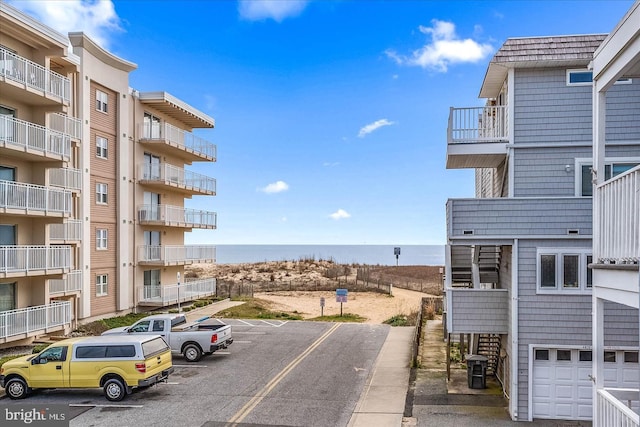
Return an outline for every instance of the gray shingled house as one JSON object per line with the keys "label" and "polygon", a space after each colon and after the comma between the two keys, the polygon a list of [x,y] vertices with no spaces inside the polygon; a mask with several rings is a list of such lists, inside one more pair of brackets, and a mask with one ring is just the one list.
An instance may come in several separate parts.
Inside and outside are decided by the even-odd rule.
{"label": "gray shingled house", "polygon": [[[490,62],[479,94],[485,106],[451,109],[448,126],[447,169],[475,168],[476,198],[448,200],[446,206],[447,230],[446,267],[447,333],[470,337],[469,352],[488,356],[488,373],[496,376],[502,385],[512,419],[525,421],[537,418],[577,420],[592,420],[593,381],[592,352],[592,262],[593,75],[588,66],[607,34],[507,39]],[[640,164],[640,79],[624,78],[617,79],[607,91],[606,154],[602,165],[605,180],[624,173]],[[639,322],[638,310],[610,301],[603,302],[604,329],[604,386],[638,389],[639,376],[638,361]]]}

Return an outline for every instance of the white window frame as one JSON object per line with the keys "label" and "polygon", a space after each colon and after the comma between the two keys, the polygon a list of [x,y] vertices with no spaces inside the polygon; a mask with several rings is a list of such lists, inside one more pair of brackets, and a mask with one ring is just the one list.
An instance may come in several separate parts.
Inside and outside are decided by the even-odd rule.
{"label": "white window frame", "polygon": [[99,204],[104,204],[104,205],[108,204],[108,184],[104,183],[96,183],[96,203]]}
{"label": "white window frame", "polygon": [[[592,248],[538,248],[536,256],[536,294],[555,294],[559,293],[566,294],[591,294],[592,286],[587,283],[589,274],[588,269],[588,257],[592,257]],[[543,255],[555,255],[555,287],[545,287],[541,286],[542,271],[541,259]],[[567,287],[564,283],[564,256],[578,256],[578,287]]]}
{"label": "white window frame", "polygon": [[[593,71],[585,68],[583,69],[566,69],[566,86],[591,86],[593,83],[593,79],[587,82],[578,82],[574,83],[570,82],[572,74],[583,73],[591,73],[591,75]],[[632,78],[622,78],[617,80],[614,84],[632,84]]]}
{"label": "white window frame", "polygon": [[108,248],[108,230],[106,229],[96,229],[96,250],[107,250]]}
{"label": "white window frame", "polygon": [[[575,197],[593,197],[591,196],[582,194],[582,166],[588,166],[592,167],[593,163],[593,158],[576,158],[574,167],[575,175]],[[634,164],[640,165],[640,157],[611,157],[609,158],[605,158],[605,169],[608,165],[612,171],[615,164]],[[612,178],[610,177],[605,177],[605,180]]]}
{"label": "white window frame", "polygon": [[98,89],[96,89],[96,110],[106,114],[107,112],[108,114],[108,94]]}
{"label": "white window frame", "polygon": [[108,274],[100,274],[96,275],[96,296],[104,296],[108,295]]}
{"label": "white window frame", "polygon": [[108,142],[107,138],[100,136],[96,136],[96,157],[103,159],[107,159],[108,157]]}

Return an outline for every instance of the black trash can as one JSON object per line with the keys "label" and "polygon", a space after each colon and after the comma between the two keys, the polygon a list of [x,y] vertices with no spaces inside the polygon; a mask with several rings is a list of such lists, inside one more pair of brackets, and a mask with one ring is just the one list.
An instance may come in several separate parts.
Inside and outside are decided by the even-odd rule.
{"label": "black trash can", "polygon": [[488,358],[484,356],[480,355],[472,355],[467,357],[468,388],[477,389],[482,389],[486,388],[486,372],[488,364]]}

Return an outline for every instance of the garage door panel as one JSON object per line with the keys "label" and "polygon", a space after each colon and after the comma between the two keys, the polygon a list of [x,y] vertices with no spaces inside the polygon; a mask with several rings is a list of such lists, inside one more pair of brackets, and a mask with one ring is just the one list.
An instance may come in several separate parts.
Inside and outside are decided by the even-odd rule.
{"label": "garage door panel", "polygon": [[534,397],[538,397],[544,399],[545,397],[549,399],[551,388],[552,387],[548,384],[535,384],[533,390]]}
{"label": "garage door panel", "polygon": [[555,389],[556,393],[555,394],[556,399],[572,399],[574,396],[574,387],[571,385],[558,385]]}
{"label": "garage door panel", "polygon": [[580,418],[587,419],[591,419],[592,417],[592,406],[591,404],[585,405],[587,404],[579,404],[578,407],[578,417]]}
{"label": "garage door panel", "polygon": [[592,398],[592,386],[590,385],[585,385],[579,384],[577,388],[578,388],[578,398],[581,399],[586,399],[590,401]]}
{"label": "garage door panel", "polygon": [[556,403],[555,406],[555,416],[559,418],[568,419],[573,417],[574,404],[570,403]]}
{"label": "garage door panel", "polygon": [[534,378],[536,379],[547,380],[551,378],[551,368],[548,366],[538,366],[536,370],[534,370]]}
{"label": "garage door panel", "polygon": [[[575,378],[574,371],[573,367],[567,366],[560,366],[562,367],[557,367],[555,370],[555,377],[556,381],[563,381],[572,382]],[[565,363],[567,362],[562,362]]]}

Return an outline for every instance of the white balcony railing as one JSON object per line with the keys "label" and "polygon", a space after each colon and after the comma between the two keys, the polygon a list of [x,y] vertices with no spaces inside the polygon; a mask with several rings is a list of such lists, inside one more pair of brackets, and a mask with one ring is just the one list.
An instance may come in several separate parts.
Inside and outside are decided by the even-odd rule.
{"label": "white balcony railing", "polygon": [[82,140],[82,123],[80,119],[62,114],[58,113],[47,113],[49,126],[52,130],[68,135],[75,139]]}
{"label": "white balcony railing", "polygon": [[451,107],[448,124],[448,143],[499,142],[507,142],[509,135],[507,110],[506,106],[489,106],[485,107],[457,108]]}
{"label": "white balcony railing", "polygon": [[68,220],[61,224],[49,224],[49,234],[50,240],[55,241],[82,241],[82,220]]}
{"label": "white balcony railing", "polygon": [[596,193],[598,210],[597,237],[594,241],[594,250],[595,262],[609,264],[638,264],[640,255],[640,165],[601,184],[595,189]]}
{"label": "white balcony railing", "polygon": [[0,76],[7,78],[44,92],[45,93],[59,98],[68,103],[70,99],[70,80],[67,78],[23,57],[17,55],[3,48],[0,48]]}
{"label": "white balcony railing", "polygon": [[7,273],[32,272],[62,269],[70,270],[72,266],[71,247],[64,245],[53,245],[49,246],[0,246],[0,273]]}
{"label": "white balcony railing", "polygon": [[199,192],[211,194],[215,194],[216,190],[216,181],[215,179],[168,164],[144,164],[140,165],[140,180],[155,182],[161,182],[169,185],[182,187]]}
{"label": "white balcony railing", "polygon": [[216,227],[217,218],[217,214],[213,212],[183,208],[178,206],[164,205],[142,205],[138,211],[139,223],[161,223],[165,225],[172,225],[186,227]]}
{"label": "white balcony railing", "polygon": [[177,263],[193,262],[209,260],[216,260],[216,247],[211,245],[189,245],[185,246],[155,245],[138,246],[138,262],[146,262],[170,264]]}
{"label": "white balcony railing", "polygon": [[72,204],[71,192],[61,189],[17,182],[0,180],[0,208],[11,209],[17,209],[29,211],[49,212],[54,213],[71,214]]}
{"label": "white balcony railing", "polygon": [[82,187],[82,173],[80,169],[66,168],[49,168],[47,171],[49,179],[49,184],[53,186],[62,187],[74,191],[81,191]]}
{"label": "white balcony railing", "polygon": [[0,115],[0,141],[9,146],[13,146],[22,150],[28,150],[37,152],[42,155],[61,156],[68,160],[71,152],[71,140],[69,135],[54,130],[7,115]]}
{"label": "white balcony railing", "polygon": [[82,270],[75,270],[65,275],[64,279],[49,279],[49,294],[52,295],[64,293],[69,292],[76,292],[82,290]]}
{"label": "white balcony railing", "polygon": [[179,286],[176,284],[164,286],[160,285],[144,286],[138,288],[138,304],[142,303],[153,304],[164,306],[175,304],[179,301],[181,302],[188,301],[208,296],[215,295],[216,291],[216,278],[208,278],[206,279],[198,279],[188,280]]}
{"label": "white balcony railing", "polygon": [[145,123],[140,125],[140,135],[142,140],[155,141],[164,141],[169,144],[176,146],[183,150],[190,151],[207,158],[215,159],[217,154],[217,149],[216,145],[191,133],[181,129],[168,123]]}
{"label": "white balcony railing", "polygon": [[593,423],[594,427],[640,427],[640,416],[629,407],[633,402],[638,403],[639,395],[639,390],[623,389],[597,389],[596,418]]}
{"label": "white balcony railing", "polygon": [[44,305],[7,311],[0,312],[0,338],[6,339],[17,335],[27,335],[38,332],[38,333],[66,325],[70,325],[71,321],[71,303],[67,301]]}

